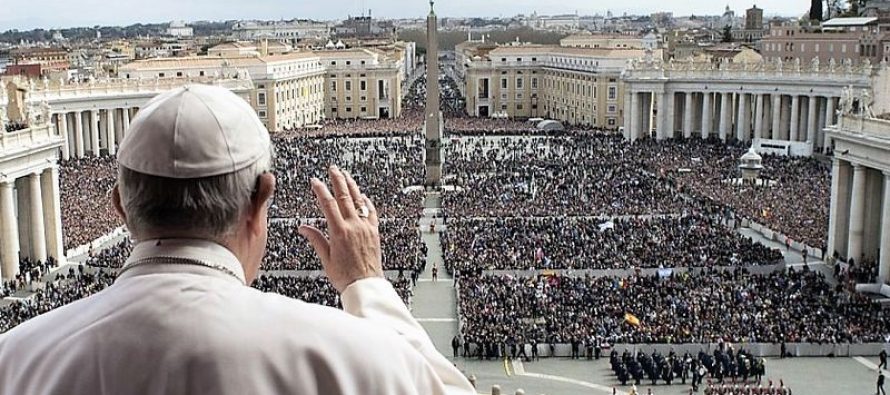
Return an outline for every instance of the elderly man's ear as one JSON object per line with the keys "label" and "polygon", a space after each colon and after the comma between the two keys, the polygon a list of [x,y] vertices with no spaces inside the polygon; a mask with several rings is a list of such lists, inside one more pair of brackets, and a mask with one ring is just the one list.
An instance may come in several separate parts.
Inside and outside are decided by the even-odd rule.
{"label": "elderly man's ear", "polygon": [[114,210],[123,221],[126,225],[127,221],[126,215],[122,207],[121,199],[118,186],[116,183],[111,192],[111,203],[114,209]]}
{"label": "elderly man's ear", "polygon": [[271,173],[265,173],[258,176],[256,190],[251,198],[252,200],[249,214],[249,223],[252,231],[255,231],[254,226],[266,226],[267,206],[274,194],[276,183],[276,177]]}

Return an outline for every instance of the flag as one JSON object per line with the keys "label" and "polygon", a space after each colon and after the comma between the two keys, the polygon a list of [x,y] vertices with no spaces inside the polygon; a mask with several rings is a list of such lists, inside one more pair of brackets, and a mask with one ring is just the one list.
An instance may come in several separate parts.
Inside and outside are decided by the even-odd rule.
{"label": "flag", "polygon": [[640,326],[640,322],[639,318],[634,315],[630,313],[625,313],[624,318],[627,323],[634,326]]}

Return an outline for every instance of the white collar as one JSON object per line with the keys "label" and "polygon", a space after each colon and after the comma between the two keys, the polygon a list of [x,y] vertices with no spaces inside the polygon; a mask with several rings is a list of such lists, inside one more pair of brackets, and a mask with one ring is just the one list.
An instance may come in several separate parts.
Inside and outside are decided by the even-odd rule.
{"label": "white collar", "polygon": [[[201,239],[169,238],[171,239],[153,239],[142,241],[135,245],[129,257],[123,267],[124,269],[138,261],[150,258],[182,258],[201,261],[209,264],[221,266],[235,274],[242,284],[246,284],[244,270],[239,260],[229,249],[217,243]],[[121,274],[126,277],[126,272]]]}

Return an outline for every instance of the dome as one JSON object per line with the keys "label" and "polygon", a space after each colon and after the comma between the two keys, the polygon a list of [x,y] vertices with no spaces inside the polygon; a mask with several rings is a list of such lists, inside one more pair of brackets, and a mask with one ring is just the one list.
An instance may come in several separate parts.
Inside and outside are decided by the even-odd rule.
{"label": "dome", "polygon": [[536,127],[541,130],[556,130],[561,131],[565,129],[562,123],[554,120],[545,120],[538,123]]}
{"label": "dome", "polygon": [[762,156],[758,154],[754,148],[755,147],[751,147],[741,158],[741,161],[746,162],[750,161],[754,161],[761,162],[762,160]]}

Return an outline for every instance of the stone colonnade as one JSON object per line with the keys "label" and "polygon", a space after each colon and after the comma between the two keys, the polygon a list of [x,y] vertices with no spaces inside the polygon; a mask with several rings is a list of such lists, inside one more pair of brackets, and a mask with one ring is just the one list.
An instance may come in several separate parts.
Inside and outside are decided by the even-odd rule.
{"label": "stone colonnade", "polygon": [[734,138],[744,142],[755,139],[768,139],[811,143],[816,147],[825,146],[825,137],[822,130],[835,122],[839,96],[799,95],[783,93],[761,93],[738,91],[677,91],[671,90],[651,91],[630,89],[626,103],[629,107],[625,121],[625,137],[633,141],[650,136],[659,140],[670,138],[700,136],[704,138],[714,135],[725,141]]}
{"label": "stone colonnade", "polygon": [[53,114],[52,121],[56,126],[59,134],[64,137],[65,143],[62,148],[62,159],[67,160],[74,158],[83,158],[87,156],[100,156],[103,150],[110,155],[114,155],[117,147],[129,128],[130,122],[138,109],[133,107],[121,108],[95,109],[94,110],[57,112]]}
{"label": "stone colonnade", "polygon": [[45,262],[50,256],[58,262],[64,257],[61,221],[59,171],[56,164],[17,178],[8,177],[0,180],[0,277],[7,280],[12,279],[18,274],[20,259],[26,258],[36,261]]}
{"label": "stone colonnade", "polygon": [[832,169],[832,189],[827,252],[846,260],[852,259],[859,266],[865,261],[878,261],[878,281],[885,284],[890,283],[890,172],[870,167],[865,164],[834,157]]}

